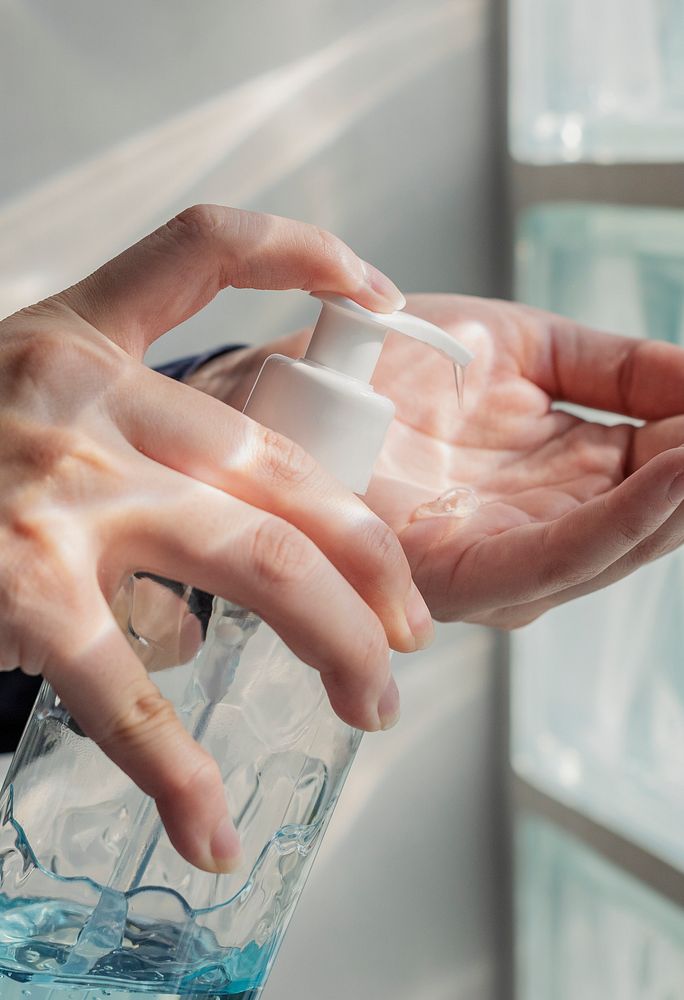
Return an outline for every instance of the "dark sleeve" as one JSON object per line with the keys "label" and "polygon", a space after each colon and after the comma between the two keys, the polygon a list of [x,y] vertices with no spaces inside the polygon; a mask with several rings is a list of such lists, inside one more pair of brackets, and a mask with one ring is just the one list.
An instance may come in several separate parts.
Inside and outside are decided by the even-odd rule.
{"label": "dark sleeve", "polygon": [[182,380],[195,372],[201,367],[215,358],[239,349],[246,345],[231,345],[218,347],[196,355],[187,356],[156,367],[155,370],[177,380]]}
{"label": "dark sleeve", "polygon": [[17,668],[9,672],[0,672],[0,753],[12,752],[16,747],[38,692],[42,678],[25,675]]}
{"label": "dark sleeve", "polygon": [[[18,668],[12,671],[0,672],[0,753],[12,752],[16,747],[39,690],[42,678],[25,675]],[[203,365],[221,355],[240,348],[245,345],[231,345],[212,349],[203,353],[182,358],[157,367],[156,370],[176,380],[182,380],[199,369]]]}

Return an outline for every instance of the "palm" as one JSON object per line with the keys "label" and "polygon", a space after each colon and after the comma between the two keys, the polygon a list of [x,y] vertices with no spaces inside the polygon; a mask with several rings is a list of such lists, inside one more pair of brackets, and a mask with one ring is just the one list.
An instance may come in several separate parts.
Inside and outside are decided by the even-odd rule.
{"label": "palm", "polygon": [[[371,507],[397,530],[411,562],[416,580],[436,616],[482,618],[483,606],[478,577],[504,570],[514,556],[523,603],[526,577],[534,578],[534,565],[525,566],[525,539],[533,537],[531,525],[546,526],[611,490],[658,452],[679,445],[684,438],[684,417],[655,420],[638,429],[628,421],[607,427],[550,407],[555,398],[574,399],[626,413],[635,412],[633,380],[622,358],[634,355],[634,342],[608,337],[614,352],[605,351],[606,336],[596,335],[604,345],[603,364],[581,372],[576,347],[569,344],[575,330],[571,324],[521,306],[452,296],[417,296],[408,308],[450,331],[469,346],[476,357],[468,371],[464,408],[459,409],[450,366],[437,356],[398,336],[388,343],[374,381],[377,389],[393,398],[398,408],[367,499]],[[483,505],[466,518],[414,518],[416,507],[459,485],[473,488]],[[656,400],[642,399],[641,417],[663,400],[655,393]],[[568,337],[566,358],[553,340]],[[684,385],[684,365],[677,351],[681,389]],[[648,344],[652,350],[673,351],[665,345]],[[534,560],[535,549],[529,546],[529,559]]]}
{"label": "palm", "polygon": [[[376,389],[395,400],[396,410],[366,501],[398,532],[417,583],[435,617],[445,620],[461,619],[508,627],[524,624],[555,605],[608,584],[684,542],[684,516],[677,505],[684,496],[684,451],[684,351],[671,345],[604,334],[521,305],[457,296],[412,296],[406,308],[444,328],[469,346],[476,358],[468,369],[464,408],[459,410],[451,368],[441,357],[397,335],[390,335],[374,378]],[[275,349],[298,357],[305,348],[307,335],[304,331],[267,348],[247,350],[236,366],[230,356],[211,363],[194,377],[195,384],[240,409],[265,355]],[[475,490],[483,504],[469,517],[413,517],[417,507],[460,485]],[[561,400],[638,419],[639,427],[625,419],[612,426],[585,420],[551,406]]]}

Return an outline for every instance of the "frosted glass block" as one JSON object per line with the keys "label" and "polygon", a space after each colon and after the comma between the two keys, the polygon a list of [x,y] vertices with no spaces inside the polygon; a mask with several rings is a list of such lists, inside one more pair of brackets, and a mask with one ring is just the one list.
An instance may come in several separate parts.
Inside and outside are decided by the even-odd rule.
{"label": "frosted glass block", "polygon": [[[560,607],[513,636],[512,757],[515,769],[528,780],[684,869],[684,555],[680,551],[655,562],[608,589]],[[580,206],[535,208],[521,223],[518,245],[518,294],[524,301],[630,335],[654,334],[667,340],[684,342],[682,317],[684,296],[684,213]]]}
{"label": "frosted glass block", "polygon": [[600,328],[635,336],[646,336],[684,344],[684,211],[667,209],[565,202],[535,206],[523,214],[518,227],[515,251],[516,277],[516,297],[531,304],[567,315]]}
{"label": "frosted glass block", "polygon": [[518,823],[516,839],[516,1000],[680,1000],[684,995],[684,912],[564,832],[540,819],[527,817]]}
{"label": "frosted glass block", "polygon": [[516,159],[533,164],[576,161],[617,162],[675,161],[684,159],[684,0],[511,0],[509,27],[509,129],[511,152]]}

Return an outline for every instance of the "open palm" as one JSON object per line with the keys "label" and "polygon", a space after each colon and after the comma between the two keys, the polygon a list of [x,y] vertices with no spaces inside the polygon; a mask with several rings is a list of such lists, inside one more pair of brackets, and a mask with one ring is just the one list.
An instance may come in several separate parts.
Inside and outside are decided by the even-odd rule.
{"label": "open palm", "polygon": [[[376,389],[394,400],[397,409],[365,500],[398,533],[417,583],[435,618],[442,620],[468,620],[509,628],[527,623],[551,607],[603,587],[684,542],[684,516],[678,508],[684,492],[684,350],[666,343],[633,339],[592,330],[557,316],[514,303],[451,295],[411,295],[406,308],[453,333],[476,357],[467,370],[464,406],[459,408],[451,366],[444,358],[399,335],[389,335],[373,380]],[[274,350],[299,357],[305,349],[309,334],[302,332],[275,343],[211,361],[190,380],[205,391],[241,409],[264,357]],[[476,491],[482,505],[468,517],[415,517],[416,508],[461,485]],[[610,426],[557,409],[557,403],[573,403],[625,417]]]}
{"label": "open palm", "polygon": [[[412,296],[406,309],[454,333],[476,356],[468,369],[464,406],[459,410],[451,367],[440,357],[397,335],[389,339],[374,378],[375,388],[394,399],[397,410],[366,501],[395,528],[408,555],[416,581],[436,618],[470,620],[509,628],[530,621],[550,607],[603,586],[682,543],[684,520],[678,506],[684,493],[684,359],[684,351],[671,345],[598,333],[553,315],[516,304],[456,296]],[[475,490],[482,505],[467,517],[415,517],[416,508],[458,485]],[[638,419],[609,426],[562,411],[552,405],[562,400]]]}

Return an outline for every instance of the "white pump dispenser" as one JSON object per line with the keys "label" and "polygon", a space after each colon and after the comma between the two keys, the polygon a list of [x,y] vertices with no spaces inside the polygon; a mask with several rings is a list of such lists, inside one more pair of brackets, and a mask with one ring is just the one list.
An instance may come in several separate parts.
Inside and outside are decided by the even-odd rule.
{"label": "white pump dispenser", "polygon": [[394,405],[389,399],[375,392],[370,384],[387,332],[393,330],[426,344],[448,357],[453,364],[464,368],[472,359],[470,352],[442,329],[420,318],[398,311],[386,314],[373,312],[342,296],[319,295],[323,305],[304,358],[296,360],[277,354],[267,357],[243,411],[263,425],[274,429],[302,446],[325,468],[356,493],[363,494],[367,489],[375,462],[394,414]]}

